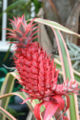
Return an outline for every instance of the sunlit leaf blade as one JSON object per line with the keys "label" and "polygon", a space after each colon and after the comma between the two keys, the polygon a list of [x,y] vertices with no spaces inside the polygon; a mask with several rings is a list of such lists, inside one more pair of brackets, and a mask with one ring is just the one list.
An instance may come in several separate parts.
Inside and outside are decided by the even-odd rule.
{"label": "sunlit leaf blade", "polygon": [[[31,100],[27,101],[24,100],[27,100],[25,99],[29,97],[29,96],[23,92],[14,92],[12,93],[8,93],[0,96],[0,100],[2,100],[6,98],[8,98],[15,95],[19,97],[24,101],[25,101],[26,105],[27,104],[32,111],[33,111],[33,107],[40,102],[36,99],[32,101]],[[20,104],[22,104],[21,102]]]}
{"label": "sunlit leaf blade", "polygon": [[[11,114],[1,107],[0,108],[0,113],[6,116],[6,118],[8,118],[10,120],[18,120],[16,118],[11,115]],[[0,119],[1,119],[1,118],[0,117]],[[3,119],[2,118],[2,120],[3,120]]]}
{"label": "sunlit leaf blade", "polygon": [[[0,96],[5,94],[8,93],[12,92],[14,85],[15,78],[12,76],[14,75],[12,75],[9,73],[8,73],[5,79],[5,80],[2,85],[0,93]],[[0,106],[5,109],[6,109],[9,103],[10,98],[6,98],[1,101],[0,102]],[[3,115],[0,116],[1,118],[2,116]]]}
{"label": "sunlit leaf blade", "polygon": [[33,21],[35,21],[42,24],[49,26],[49,27],[57,29],[69,34],[75,35],[79,37],[80,37],[80,35],[74,32],[63,26],[58,23],[57,23],[53,21],[48,20],[40,18],[37,18]]}
{"label": "sunlit leaf blade", "polygon": [[14,92],[12,93],[7,93],[3,95],[0,96],[0,100],[5,98],[10,97],[14,95],[18,96],[23,100],[25,100],[27,96],[27,94],[25,98],[25,94],[24,96],[23,92]]}
{"label": "sunlit leaf blade", "polygon": [[[58,50],[59,52],[62,65],[62,67],[64,79],[65,80],[70,79],[68,80],[73,80],[74,82],[74,79],[72,67],[69,54],[64,40],[60,32],[61,31],[59,31],[56,29],[52,29],[55,35],[57,44],[58,46]],[[70,95],[70,120],[79,120],[78,110],[76,106],[77,105],[77,101],[75,100],[74,95]]]}
{"label": "sunlit leaf blade", "polygon": [[[8,73],[5,79],[5,80],[2,85],[0,93],[0,96],[4,94],[12,92],[14,84],[15,78],[9,73]],[[3,99],[5,100],[1,101],[0,105],[4,108],[6,109],[7,105],[8,105],[9,99]]]}

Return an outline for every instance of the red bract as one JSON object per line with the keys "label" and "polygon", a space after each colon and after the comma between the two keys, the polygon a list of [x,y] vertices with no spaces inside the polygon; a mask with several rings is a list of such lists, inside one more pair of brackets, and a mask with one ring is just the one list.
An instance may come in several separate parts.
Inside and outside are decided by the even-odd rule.
{"label": "red bract", "polygon": [[[11,20],[11,24],[13,28],[13,30],[7,29],[10,31],[9,36],[10,38],[14,38],[16,41],[16,47],[14,61],[17,69],[19,73],[21,78],[19,81],[20,84],[24,86],[24,92],[28,93],[31,99],[38,99],[40,100],[40,104],[37,104],[34,109],[34,113],[37,119],[39,120],[41,119],[40,114],[40,109],[42,105],[44,105],[46,109],[45,108],[44,120],[50,120],[51,117],[55,114],[57,110],[62,110],[66,111],[69,107],[69,103],[67,105],[66,107],[65,102],[63,98],[63,95],[66,96],[67,100],[67,102],[69,102],[69,97],[68,96],[67,94],[74,93],[74,89],[76,94],[78,90],[78,87],[76,83],[76,82],[68,82],[59,85],[58,83],[57,85],[58,75],[58,70],[56,70],[56,66],[54,64],[54,60],[51,60],[46,53],[40,46],[38,42],[33,42],[31,41],[38,37],[35,34],[37,33],[37,29],[36,24],[33,24],[33,19],[28,25],[23,15],[22,17],[14,18],[14,22],[13,20]],[[66,118],[65,116],[64,118]]]}

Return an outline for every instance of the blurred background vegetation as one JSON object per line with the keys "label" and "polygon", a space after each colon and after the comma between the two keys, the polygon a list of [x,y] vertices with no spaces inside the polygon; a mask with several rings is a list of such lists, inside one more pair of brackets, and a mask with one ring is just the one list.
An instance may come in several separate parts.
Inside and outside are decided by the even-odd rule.
{"label": "blurred background vegetation", "polygon": [[25,18],[27,19],[35,17],[37,17],[37,13],[38,13],[40,8],[41,8],[42,3],[38,0],[7,0],[8,2],[8,8],[4,11],[2,12],[3,0],[0,0],[0,40],[1,38],[2,24],[2,17],[3,12],[8,12],[7,13],[7,19],[8,17],[7,21],[7,25],[9,28],[9,19],[12,19],[14,15],[15,17],[18,16],[23,16],[21,15],[25,14]]}

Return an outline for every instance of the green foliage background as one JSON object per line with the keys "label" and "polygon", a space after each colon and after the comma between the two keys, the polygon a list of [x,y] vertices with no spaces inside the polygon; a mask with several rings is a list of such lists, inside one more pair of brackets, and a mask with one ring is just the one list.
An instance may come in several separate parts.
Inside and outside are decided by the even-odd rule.
{"label": "green foliage background", "polygon": [[2,10],[3,0],[0,0],[0,40],[1,38],[2,24],[2,16],[3,12],[7,12],[8,19],[7,20],[7,26],[10,27],[9,24],[9,19],[12,19],[14,15],[15,17],[18,16],[23,16],[21,15],[25,14],[25,18],[27,19],[31,18],[31,11],[32,13],[31,8],[32,3],[33,3],[35,10],[34,8],[35,16],[33,17],[36,17],[39,10],[42,4],[40,4],[42,3],[37,0],[8,0],[8,8],[6,9],[7,10],[2,12]]}

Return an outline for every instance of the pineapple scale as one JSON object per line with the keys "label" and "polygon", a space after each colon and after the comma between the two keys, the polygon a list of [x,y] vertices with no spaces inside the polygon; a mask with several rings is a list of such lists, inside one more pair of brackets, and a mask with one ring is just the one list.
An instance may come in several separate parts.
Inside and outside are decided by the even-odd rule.
{"label": "pineapple scale", "polygon": [[27,46],[26,44],[25,48],[17,48],[15,53],[15,57],[14,59],[16,67],[19,73],[21,78],[20,82],[25,88],[26,93],[29,93],[30,96],[34,98],[40,99],[44,99],[44,98],[49,96],[53,94],[52,90],[54,82],[57,81],[58,73],[58,71],[56,71],[54,66],[53,65],[53,60],[51,61],[49,57],[47,55],[45,51],[40,47],[38,42],[34,42],[30,44]]}

